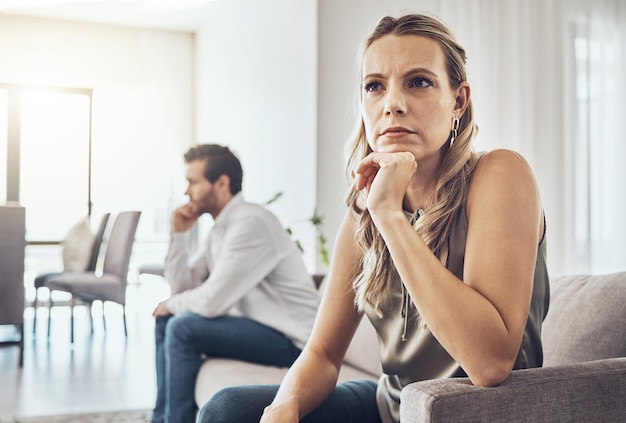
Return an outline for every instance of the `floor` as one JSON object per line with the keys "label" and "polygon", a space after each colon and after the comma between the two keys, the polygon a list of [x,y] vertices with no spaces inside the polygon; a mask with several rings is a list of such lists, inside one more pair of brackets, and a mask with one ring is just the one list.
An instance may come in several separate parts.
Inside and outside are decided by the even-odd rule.
{"label": "floor", "polygon": [[[103,326],[101,303],[95,303],[93,308],[94,330],[91,335],[86,306],[75,307],[75,343],[70,343],[70,318],[69,307],[64,306],[54,307],[51,314],[51,338],[47,339],[47,306],[38,307],[36,335],[33,334],[33,307],[28,307],[25,312],[25,338],[24,365],[22,369],[18,368],[18,348],[10,346],[0,347],[0,417],[27,416],[152,408],[155,397],[154,350],[154,323],[151,313],[157,303],[169,295],[169,288],[160,277],[144,274],[137,284],[130,285],[127,292],[127,315],[128,337],[124,336],[121,306],[111,303],[105,304],[106,333]],[[12,327],[0,326],[0,338],[11,336]]]}

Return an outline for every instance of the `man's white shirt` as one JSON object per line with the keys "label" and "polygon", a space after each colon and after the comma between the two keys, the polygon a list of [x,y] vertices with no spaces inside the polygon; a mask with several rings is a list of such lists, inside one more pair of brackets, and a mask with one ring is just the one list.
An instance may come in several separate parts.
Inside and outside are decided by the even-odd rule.
{"label": "man's white shirt", "polygon": [[312,280],[303,263],[300,251],[275,216],[261,205],[245,202],[240,192],[233,197],[218,215],[201,251],[190,260],[186,246],[185,232],[172,234],[168,253],[165,264],[165,276],[171,286],[172,296],[167,302],[168,309],[174,314],[191,312],[207,317],[215,317],[228,314],[244,316],[280,331],[292,340],[298,347],[302,347],[310,334],[318,304],[318,295]]}

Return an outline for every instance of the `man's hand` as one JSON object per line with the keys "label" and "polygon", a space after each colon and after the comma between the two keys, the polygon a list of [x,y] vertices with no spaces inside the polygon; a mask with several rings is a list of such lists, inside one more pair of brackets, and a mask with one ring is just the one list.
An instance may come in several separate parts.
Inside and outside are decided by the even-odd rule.
{"label": "man's hand", "polygon": [[189,229],[196,223],[199,217],[198,210],[192,203],[188,203],[178,208],[173,212],[172,223],[172,232],[174,233],[187,231]]}
{"label": "man's hand", "polygon": [[161,301],[157,306],[153,312],[153,315],[155,318],[161,316],[168,316],[172,314],[168,308],[167,309],[166,301]]}

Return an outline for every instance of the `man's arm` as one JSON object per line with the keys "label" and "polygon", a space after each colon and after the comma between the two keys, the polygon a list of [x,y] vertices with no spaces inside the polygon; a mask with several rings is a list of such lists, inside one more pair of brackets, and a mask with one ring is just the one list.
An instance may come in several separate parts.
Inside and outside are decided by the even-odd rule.
{"label": "man's arm", "polygon": [[178,232],[171,235],[170,243],[168,252],[165,262],[164,276],[170,285],[172,295],[178,294],[189,289],[195,288],[203,283],[208,278],[209,272],[205,256],[206,252],[204,247],[190,261],[187,249],[186,234],[182,232]]}
{"label": "man's arm", "polygon": [[204,252],[203,249],[189,262],[186,240],[186,234],[197,222],[200,216],[197,210],[192,203],[187,203],[175,209],[172,215],[170,244],[167,256],[165,262],[164,276],[169,283],[171,288],[171,294],[173,295],[198,286],[208,277],[209,271],[205,260],[203,256]]}
{"label": "man's arm", "polygon": [[[198,286],[208,277],[209,272],[204,255],[205,251],[201,250],[189,264],[185,235],[184,233],[174,233],[172,236],[168,253],[165,262],[165,269],[164,276],[170,285],[172,296]],[[153,313],[153,317],[165,316],[173,314],[167,306],[167,301],[161,301],[156,307]]]}
{"label": "man's arm", "polygon": [[276,229],[271,227],[271,223],[259,216],[246,216],[230,227],[225,235],[217,261],[206,282],[197,287],[180,293],[167,300],[167,307],[172,313],[176,314],[188,311],[209,317],[223,315],[247,293],[266,277],[284,256],[285,252],[280,249],[273,235]]}

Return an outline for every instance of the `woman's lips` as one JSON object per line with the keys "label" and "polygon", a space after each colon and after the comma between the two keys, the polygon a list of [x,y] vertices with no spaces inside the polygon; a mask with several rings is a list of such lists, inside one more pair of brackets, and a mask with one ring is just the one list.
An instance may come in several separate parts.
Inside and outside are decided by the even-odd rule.
{"label": "woman's lips", "polygon": [[394,137],[400,137],[404,136],[408,134],[413,134],[414,132],[406,128],[400,127],[390,127],[392,128],[388,128],[381,132],[381,136]]}

